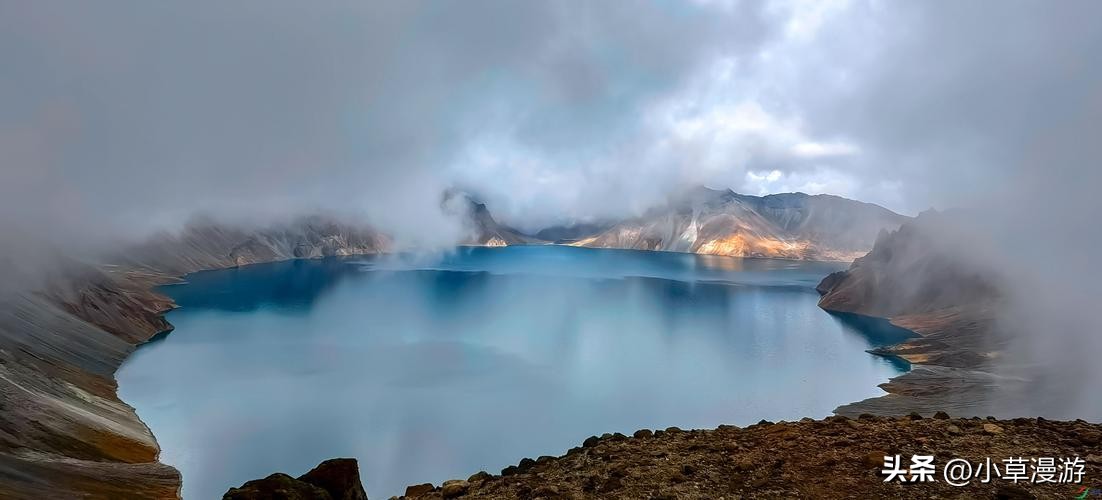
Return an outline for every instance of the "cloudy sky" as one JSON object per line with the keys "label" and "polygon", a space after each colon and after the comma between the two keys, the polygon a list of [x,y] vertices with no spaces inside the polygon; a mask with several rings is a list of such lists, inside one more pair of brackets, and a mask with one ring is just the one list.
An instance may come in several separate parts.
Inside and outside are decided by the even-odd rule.
{"label": "cloudy sky", "polygon": [[637,214],[678,187],[701,184],[753,194],[793,191],[831,193],[881,204],[904,213],[969,204],[1082,197],[1099,181],[1102,104],[1102,2],[804,1],[394,1],[44,1],[0,0],[0,206],[6,226],[49,227],[58,234],[133,234],[179,224],[196,212],[269,217],[325,208],[364,215],[385,228],[432,228],[441,190],[455,185],[478,193],[501,219],[529,229],[570,219]]}

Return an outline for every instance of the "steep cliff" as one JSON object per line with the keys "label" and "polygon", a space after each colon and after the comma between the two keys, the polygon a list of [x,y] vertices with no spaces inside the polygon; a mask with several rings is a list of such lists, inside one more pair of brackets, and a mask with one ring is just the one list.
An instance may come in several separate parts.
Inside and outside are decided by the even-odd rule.
{"label": "steep cliff", "polygon": [[893,232],[882,232],[868,255],[855,260],[849,269],[829,275],[816,287],[822,296],[818,305],[827,311],[883,318],[918,335],[897,345],[876,349],[877,353],[899,357],[917,365],[914,370],[883,385],[890,395],[840,408],[843,413],[861,412],[894,413],[910,411],[954,410],[959,414],[976,414],[987,410],[987,395],[1000,383],[987,370],[1008,341],[995,326],[995,316],[1004,304],[999,290],[1006,285],[988,270],[969,247],[967,234],[954,224],[954,213],[925,212]]}
{"label": "steep cliff", "polygon": [[181,480],[177,471],[157,461],[159,450],[151,433],[137,417],[133,409],[117,398],[114,372],[136,346],[170,327],[160,315],[173,306],[170,300],[152,291],[155,285],[168,283],[189,272],[292,258],[375,253],[388,249],[389,240],[370,229],[319,218],[305,218],[295,222],[252,231],[210,223],[196,223],[177,235],[162,235],[148,243],[112,257],[109,266],[61,261],[55,276],[36,289],[5,292],[0,303],[0,498],[176,498]]}
{"label": "steep cliff", "polygon": [[468,236],[458,243],[463,245],[495,247],[513,245],[536,244],[548,243],[536,237],[529,236],[496,221],[485,204],[478,201],[470,194],[459,190],[448,190],[442,195],[441,207],[444,212],[458,217]]}
{"label": "steep cliff", "polygon": [[463,244],[489,246],[502,246],[547,243],[537,238],[525,235],[514,229],[496,221],[487,208],[485,204],[471,201],[468,207],[469,222],[475,234]]}
{"label": "steep cliff", "polygon": [[655,208],[642,217],[618,223],[591,236],[578,239],[571,244],[576,246],[671,251],[744,257],[767,257],[806,260],[852,260],[870,250],[879,231],[896,228],[908,218],[878,206],[833,196],[792,193],[760,197],[737,194],[729,190],[714,190],[701,187],[677,197],[666,206]]}

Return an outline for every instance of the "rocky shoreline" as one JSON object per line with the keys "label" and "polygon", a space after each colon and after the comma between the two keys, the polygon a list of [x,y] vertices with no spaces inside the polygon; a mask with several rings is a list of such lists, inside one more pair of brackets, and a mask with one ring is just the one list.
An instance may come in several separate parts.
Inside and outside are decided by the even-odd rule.
{"label": "rocky shoreline", "polygon": [[[190,272],[291,259],[388,252],[391,242],[373,230],[310,217],[285,226],[249,231],[203,224],[132,250],[109,266],[70,263],[36,292],[0,296],[0,437],[0,498],[178,498],[181,481],[178,471],[158,461],[159,449],[153,436],[131,407],[118,399],[114,372],[138,345],[172,328],[162,316],[175,305],[154,291],[155,286],[171,283]],[[983,414],[983,396],[998,382],[977,368],[977,340],[988,330],[973,320],[976,307],[897,315],[868,300],[870,282],[883,286],[883,256],[892,241],[906,241],[906,229],[878,240],[876,249],[844,272],[827,277],[820,286],[822,308],[881,317],[923,336],[884,351],[916,363],[915,369],[883,385],[889,395],[840,407],[836,413],[898,415],[915,411],[929,415],[941,409],[955,415]]]}
{"label": "rocky shoreline", "polygon": [[[919,416],[879,417],[867,414],[855,419],[837,416],[821,420],[804,419],[797,422],[762,422],[747,427],[721,426],[713,430],[639,430],[632,435],[610,434],[591,438],[559,457],[526,458],[496,474],[478,472],[465,479],[410,485],[401,498],[430,500],[453,499],[587,499],[846,498],[910,499],[915,498],[995,498],[1004,499],[1067,498],[1102,477],[1102,425],[1080,421],[1060,422],[1037,419],[953,419],[939,412],[932,419]],[[978,479],[963,486],[952,486],[945,480],[943,466],[955,458],[979,465],[989,458],[1003,470],[1003,459],[1020,458],[1080,459],[1083,473],[1079,481],[1032,483],[994,475],[986,484]],[[936,482],[884,482],[884,456],[902,456],[906,467],[912,455],[933,455]],[[228,490],[225,500],[250,500],[264,498],[275,488],[288,487],[290,477],[281,473]],[[344,490],[331,498],[362,498]],[[289,496],[285,498],[330,498]]]}
{"label": "rocky shoreline", "polygon": [[861,414],[896,415],[917,412],[928,416],[937,411],[945,411],[955,416],[987,415],[1014,416],[999,410],[993,394],[1009,381],[991,371],[992,365],[1007,341],[996,326],[996,316],[1003,305],[998,279],[952,252],[938,236],[949,215],[927,211],[893,232],[882,231],[869,254],[854,261],[850,268],[827,276],[816,288],[821,295],[819,306],[826,311],[879,319],[914,333],[913,337],[897,344],[871,350],[875,354],[897,357],[912,364],[913,369],[879,386],[889,394],[841,406],[834,411],[838,414],[853,416]]}
{"label": "rocky shoreline", "polygon": [[196,224],[179,235],[165,236],[118,257],[110,266],[65,262],[36,289],[0,295],[0,430],[0,498],[178,498],[182,479],[177,470],[158,461],[159,451],[155,438],[129,405],[118,399],[114,372],[138,345],[171,328],[162,315],[175,306],[171,300],[153,291],[156,286],[174,282],[189,272],[289,259],[379,253],[389,249],[388,239],[372,230],[319,218],[305,218],[290,224],[250,232],[213,224]]}

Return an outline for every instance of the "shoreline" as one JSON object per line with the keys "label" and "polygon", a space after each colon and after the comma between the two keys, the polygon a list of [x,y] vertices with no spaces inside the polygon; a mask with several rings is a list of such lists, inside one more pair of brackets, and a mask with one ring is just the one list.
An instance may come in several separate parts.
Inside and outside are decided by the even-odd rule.
{"label": "shoreline", "polygon": [[[102,407],[120,406],[122,411],[108,417],[111,425],[91,421],[81,424],[118,439],[124,439],[110,430],[112,425],[132,427],[146,440],[149,460],[119,457],[121,451],[109,440],[91,451],[54,452],[54,458],[44,458],[46,468],[62,468],[65,461],[84,455],[118,469],[113,473],[95,472],[96,467],[78,465],[73,471],[42,473],[61,488],[53,491],[69,491],[73,494],[95,492],[129,492],[141,496],[178,499],[182,486],[179,471],[159,461],[160,447],[155,436],[133,408],[119,397],[116,372],[139,346],[168,336],[174,328],[163,316],[177,307],[173,300],[155,289],[159,286],[181,283],[190,273],[227,269],[263,263],[331,257],[347,257],[388,254],[387,248],[374,239],[369,243],[349,242],[347,234],[326,236],[312,246],[291,245],[284,240],[247,238],[245,244],[233,244],[236,239],[221,237],[219,243],[229,242],[224,246],[212,245],[198,250],[181,242],[157,248],[149,262],[134,262],[93,267],[85,276],[65,282],[64,286],[38,294],[67,313],[99,331],[101,336],[108,336],[129,345],[111,364],[108,376],[110,391],[98,405]],[[32,478],[9,485],[0,485],[0,493],[8,492],[14,498],[32,497],[43,491],[44,484]],[[68,409],[44,410],[60,420],[55,426],[64,428]],[[50,384],[51,375],[27,373],[38,384]],[[37,449],[32,442],[26,445],[26,449]],[[341,238],[338,244],[332,244],[333,238]],[[91,354],[82,351],[75,354],[85,356]],[[767,257],[732,257],[738,259]],[[52,435],[47,428],[46,440]]]}
{"label": "shoreline", "polygon": [[[992,384],[992,374],[976,367],[957,367],[917,361],[898,351],[911,343],[924,340],[928,336],[900,325],[888,318],[855,312],[831,309],[820,305],[821,309],[833,315],[847,315],[883,323],[911,334],[909,338],[867,350],[870,354],[907,363],[910,369],[878,385],[886,394],[840,405],[833,410],[834,414],[854,418],[862,414],[889,416],[917,413],[927,417],[939,411],[945,411],[956,417],[968,417],[988,413],[985,394]],[[954,404],[954,399],[965,399],[971,402],[965,404]]]}
{"label": "shoreline", "polygon": [[[200,273],[217,272],[241,268],[301,260],[352,259],[366,257],[382,257],[401,254],[380,252],[374,253],[354,254],[305,258],[297,258],[258,262],[250,262],[246,264],[215,268],[201,269],[178,276],[170,277],[164,282],[152,283],[147,292],[166,298],[167,307],[157,312],[157,316],[163,319],[166,328],[155,333],[146,340],[136,345],[134,352],[146,345],[163,339],[175,331],[175,327],[164,317],[169,313],[179,308],[172,296],[160,290],[160,288],[187,284],[189,276]],[[595,251],[610,251],[672,254],[705,255],[688,252],[654,251],[650,250],[578,247],[566,245],[547,244],[543,245],[509,245],[513,247],[542,246],[569,247]],[[764,257],[745,257],[717,256],[738,259],[771,260],[790,262],[804,262],[838,264],[834,261],[812,261],[796,259],[787,259]],[[873,348],[864,351],[878,357],[902,359],[897,356],[873,352]],[[474,245],[462,245],[455,248],[474,249],[483,248],[492,249],[500,247]],[[828,416],[837,414],[837,407]],[[880,318],[864,317],[873,320],[880,320]],[[836,315],[833,311],[824,311],[829,314]],[[813,291],[814,287],[808,287],[808,292]],[[141,418],[135,411],[135,415],[141,422]],[[895,376],[897,377],[908,373],[905,372]],[[721,426],[728,425],[721,423],[715,423]],[[906,329],[912,335],[918,335]],[[127,356],[124,364],[131,356]],[[171,464],[164,464],[174,468]],[[792,418],[801,418],[800,415]],[[896,377],[890,377],[889,381]],[[181,490],[183,484],[181,480]]]}

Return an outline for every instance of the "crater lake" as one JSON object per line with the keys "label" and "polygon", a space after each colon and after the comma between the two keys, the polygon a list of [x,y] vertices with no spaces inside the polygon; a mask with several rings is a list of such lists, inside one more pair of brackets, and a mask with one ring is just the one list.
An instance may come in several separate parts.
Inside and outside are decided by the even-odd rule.
{"label": "crater lake", "polygon": [[562,454],[591,435],[670,427],[692,428],[827,416],[839,405],[883,394],[877,385],[907,369],[904,363],[866,353],[869,348],[901,340],[902,332],[871,332],[818,309],[814,287],[826,274],[848,267],[844,264],[549,246],[462,248],[441,255],[392,255],[290,261],[191,274],[184,283],[160,288],[181,307],[166,314],[176,330],[140,347],[117,372],[120,395],[152,430],[162,449],[161,460],[182,471],[184,499],[218,498],[232,486],[279,471],[298,476],[329,457],[356,457],[370,499],[402,494],[406,485],[467,477],[480,469],[495,473],[525,457]]}

